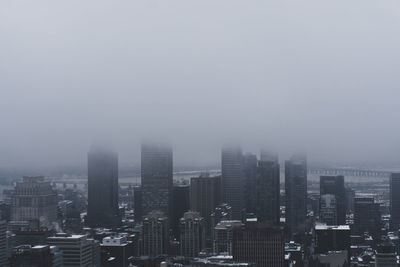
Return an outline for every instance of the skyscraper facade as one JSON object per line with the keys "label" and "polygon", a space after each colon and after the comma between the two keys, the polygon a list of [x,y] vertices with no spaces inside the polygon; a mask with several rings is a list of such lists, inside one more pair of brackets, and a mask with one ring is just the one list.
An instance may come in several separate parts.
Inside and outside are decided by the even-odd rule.
{"label": "skyscraper facade", "polygon": [[33,177],[25,176],[21,182],[17,182],[14,192],[12,196],[11,219],[13,221],[20,221],[39,220],[44,226],[48,226],[57,219],[57,193],[51,186],[50,182],[46,181],[43,176],[37,176]]}
{"label": "skyscraper facade", "polygon": [[202,218],[204,218],[207,238],[211,238],[211,215],[216,207],[221,201],[221,176],[211,177],[206,175],[202,175],[198,177],[191,178],[190,189],[190,198],[191,210],[199,212]]}
{"label": "skyscraper facade", "polygon": [[276,161],[259,161],[257,167],[257,172],[256,211],[256,215],[259,221],[265,222],[269,222],[273,224],[279,224],[280,218],[280,174],[279,163]]}
{"label": "skyscraper facade", "polygon": [[263,267],[284,267],[285,255],[284,247],[285,243],[283,229],[279,227],[271,227],[267,224],[258,222],[247,222],[245,226],[233,229],[232,253],[234,261],[242,261],[256,264],[256,266]]}
{"label": "skyscraper facade", "polygon": [[390,177],[390,215],[391,213],[390,222],[390,228],[393,230],[398,230],[400,227],[400,177],[400,173],[392,173]]}
{"label": "skyscraper facade", "polygon": [[361,198],[354,198],[354,219],[353,230],[355,234],[362,235],[367,232],[372,235],[375,241],[379,240],[381,236],[381,218],[380,205],[379,203],[375,203],[374,198],[370,197],[365,197]]}
{"label": "skyscraper facade", "polygon": [[185,213],[183,217],[180,220],[180,238],[181,252],[181,256],[190,257],[197,257],[200,252],[205,248],[205,225],[203,217],[201,217],[199,212],[194,212],[190,211]]}
{"label": "skyscraper facade", "polygon": [[286,209],[285,211],[286,223],[292,236],[295,235],[303,235],[305,231],[305,226],[307,211],[307,162],[305,156],[294,156],[289,160],[285,161],[285,202]]}
{"label": "skyscraper facade", "polygon": [[245,187],[245,205],[246,213],[251,214],[255,214],[257,205],[256,201],[257,183],[256,185],[257,179],[257,157],[255,154],[247,153],[244,156],[244,165]]}
{"label": "skyscraper facade", "polygon": [[166,255],[168,252],[168,223],[167,218],[162,212],[158,211],[153,211],[148,213],[143,220],[142,229],[142,255],[152,258],[162,255]]}
{"label": "skyscraper facade", "polygon": [[118,157],[116,153],[112,151],[99,147],[92,147],[88,154],[88,202],[87,223],[92,227],[114,227],[119,225],[121,220],[119,213],[118,202]]}
{"label": "skyscraper facade", "polygon": [[245,194],[244,187],[245,183],[243,165],[243,156],[241,148],[235,147],[224,147],[222,150],[222,155],[221,159],[222,167],[221,165],[222,175],[222,189],[223,199],[225,203],[229,204],[232,208],[232,219],[241,219],[242,217],[243,210],[245,206]]}
{"label": "skyscraper facade", "polygon": [[167,216],[171,214],[172,189],[173,183],[173,155],[172,148],[164,145],[142,144],[141,149],[141,173],[142,195],[142,212],[145,214],[155,210],[163,212]]}
{"label": "skyscraper facade", "polygon": [[175,184],[174,186],[173,184],[172,205],[172,216],[170,216],[170,223],[173,233],[174,237],[180,240],[180,219],[183,217],[184,213],[190,210],[190,189],[189,185],[185,184]]}
{"label": "skyscraper facade", "polygon": [[320,176],[320,193],[321,197],[326,194],[330,194],[335,196],[336,205],[337,223],[338,225],[342,225],[346,224],[346,211],[345,198],[346,200],[345,193],[344,180],[344,176]]}

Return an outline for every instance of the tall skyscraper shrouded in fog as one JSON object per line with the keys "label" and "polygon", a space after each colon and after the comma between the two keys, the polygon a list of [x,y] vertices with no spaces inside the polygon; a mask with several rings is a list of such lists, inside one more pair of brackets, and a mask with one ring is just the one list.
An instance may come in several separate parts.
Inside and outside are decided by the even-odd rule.
{"label": "tall skyscraper shrouded in fog", "polygon": [[147,214],[152,211],[160,211],[169,216],[171,213],[172,189],[173,183],[173,156],[172,147],[167,145],[155,144],[142,144],[141,149],[141,173],[142,195],[142,210],[143,214]]}
{"label": "tall skyscraper shrouded in fog", "polygon": [[285,161],[285,196],[286,204],[285,202],[286,209],[285,211],[286,223],[292,236],[295,235],[303,235],[305,231],[305,226],[307,211],[307,161],[305,155],[295,155],[289,160]]}
{"label": "tall skyscraper shrouded in fog", "polygon": [[259,221],[268,222],[274,224],[279,224],[280,218],[280,168],[277,159],[270,158],[268,159],[272,161],[258,161],[257,167],[257,171],[256,210],[256,214]]}
{"label": "tall skyscraper shrouded in fog", "polygon": [[247,153],[244,156],[244,164],[245,186],[245,203],[246,213],[249,214],[255,214],[256,210],[257,202],[256,196],[257,188],[257,157],[255,154]]}
{"label": "tall skyscraper shrouded in fog", "polygon": [[400,226],[400,192],[400,180],[400,173],[392,173],[390,177],[390,215],[391,213],[390,222],[390,228],[394,230],[398,230]]}
{"label": "tall skyscraper shrouded in fog", "polygon": [[245,196],[244,188],[245,182],[244,176],[243,161],[243,156],[242,151],[240,147],[224,147],[222,150],[221,166],[222,172],[222,193],[224,202],[228,204],[232,207],[232,219],[241,219],[243,210],[245,206],[244,204]]}
{"label": "tall skyscraper shrouded in fog", "polygon": [[346,214],[345,197],[344,176],[320,176],[320,193],[321,197],[324,195],[334,195],[336,203],[336,207],[337,223],[338,225],[342,225],[346,224]]}
{"label": "tall skyscraper shrouded in fog", "polygon": [[93,146],[88,153],[88,206],[87,223],[92,227],[114,227],[119,225],[121,221],[118,205],[118,157],[117,153],[105,148],[97,146]]}

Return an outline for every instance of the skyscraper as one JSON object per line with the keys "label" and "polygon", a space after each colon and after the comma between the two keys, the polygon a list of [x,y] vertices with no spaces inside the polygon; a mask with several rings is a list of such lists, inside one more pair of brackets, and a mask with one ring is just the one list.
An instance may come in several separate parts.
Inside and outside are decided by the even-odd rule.
{"label": "skyscraper", "polygon": [[338,225],[342,225],[346,224],[346,214],[345,197],[344,176],[320,176],[320,193],[321,197],[326,194],[330,194],[335,196],[336,205],[337,223]]}
{"label": "skyscraper", "polygon": [[6,221],[0,219],[0,267],[7,266],[8,261],[7,258],[7,233],[6,235],[7,229],[7,225]]}
{"label": "skyscraper", "polygon": [[247,153],[244,156],[244,165],[245,187],[245,203],[246,213],[255,214],[257,205],[256,201],[257,183],[256,185],[257,171],[257,157],[255,154]]}
{"label": "skyscraper", "polygon": [[162,145],[142,144],[141,149],[141,174],[143,214],[147,214],[150,212],[155,210],[163,212],[167,216],[171,214],[172,187],[173,185],[173,155],[172,148],[168,146]]}
{"label": "skyscraper", "polygon": [[167,218],[162,212],[158,211],[153,211],[148,213],[143,220],[142,231],[142,255],[152,258],[162,255],[166,255],[168,252],[168,223]]}
{"label": "skyscraper", "polygon": [[256,215],[259,221],[268,222],[275,224],[279,224],[280,218],[280,174],[279,163],[276,161],[259,161],[257,167],[257,178],[256,203]]}
{"label": "skyscraper", "polygon": [[370,197],[365,197],[361,198],[354,198],[354,219],[353,230],[355,234],[361,235],[365,232],[369,232],[373,237],[375,241],[379,240],[381,236],[381,218],[380,205],[379,203],[375,203],[374,198]]}
{"label": "skyscraper", "polygon": [[43,176],[38,176],[34,177],[24,176],[22,182],[17,182],[14,192],[12,196],[11,219],[13,221],[19,221],[40,220],[44,226],[48,226],[57,219],[57,193],[51,186],[50,182],[46,181]]}
{"label": "skyscraper", "polygon": [[289,160],[285,161],[285,202],[286,209],[285,211],[286,223],[292,236],[295,235],[303,235],[305,231],[305,226],[307,211],[307,162],[305,156],[294,156]]}
{"label": "skyscraper", "polygon": [[119,214],[118,199],[118,157],[116,153],[101,147],[93,146],[88,153],[88,203],[87,222],[92,227],[114,227],[120,224],[121,219]]}
{"label": "skyscraper", "polygon": [[183,217],[184,213],[190,210],[190,189],[189,185],[183,184],[176,184],[173,186],[172,203],[172,216],[170,216],[170,225],[172,229],[174,237],[180,240],[180,219]]}
{"label": "skyscraper", "polygon": [[390,215],[391,213],[390,222],[390,228],[394,230],[398,230],[400,227],[400,192],[400,180],[400,173],[392,173],[390,179]]}
{"label": "skyscraper", "polygon": [[221,167],[222,171],[222,191],[224,202],[228,204],[232,207],[232,219],[241,219],[243,210],[245,206],[244,203],[244,195],[245,197],[244,189],[245,181],[244,176],[243,163],[243,159],[242,150],[238,147],[224,147],[222,150],[222,157],[221,161],[222,165]]}
{"label": "skyscraper", "polygon": [[200,213],[190,211],[192,212],[186,212],[180,220],[180,237],[181,251],[181,255],[187,257],[197,257],[200,252],[205,248],[205,226],[204,219],[200,215]]}
{"label": "skyscraper", "polygon": [[205,219],[206,234],[207,238],[211,238],[211,215],[216,207],[221,201],[221,176],[211,177],[206,175],[202,175],[198,177],[191,178],[190,189],[190,198],[191,210],[199,212],[201,216]]}

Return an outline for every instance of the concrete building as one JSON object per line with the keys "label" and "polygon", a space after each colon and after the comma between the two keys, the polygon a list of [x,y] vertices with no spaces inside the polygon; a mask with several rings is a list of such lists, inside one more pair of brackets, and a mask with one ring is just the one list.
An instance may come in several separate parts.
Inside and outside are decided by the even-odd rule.
{"label": "concrete building", "polygon": [[92,227],[117,227],[121,222],[121,217],[119,213],[118,200],[118,155],[114,152],[104,148],[98,147],[92,147],[88,154],[88,198],[87,221],[88,225]]}
{"label": "concrete building", "polygon": [[134,255],[134,246],[132,242],[128,240],[126,236],[120,235],[115,236],[110,236],[103,238],[101,245],[101,251],[102,255],[106,255],[106,257],[102,257],[102,266],[106,265],[107,261],[110,257],[114,258],[113,263],[114,266],[123,267],[129,267],[129,258]]}
{"label": "concrete building", "polygon": [[245,180],[244,175],[243,156],[241,148],[237,147],[224,147],[222,150],[221,160],[222,180],[222,189],[223,201],[232,207],[232,215],[233,219],[241,219],[245,206]]}
{"label": "concrete building", "polygon": [[394,245],[395,244],[393,244],[387,240],[382,243],[382,244],[378,245],[376,250],[375,253],[375,267],[397,267],[399,266],[397,256],[396,249]]}
{"label": "concrete building", "polygon": [[211,177],[207,175],[202,175],[198,177],[191,178],[190,187],[190,206],[192,211],[196,211],[200,213],[200,216],[204,218],[206,230],[206,238],[211,240],[211,215],[217,206],[221,201],[221,176]]}
{"label": "concrete building", "polygon": [[186,257],[197,257],[201,251],[205,250],[205,228],[206,230],[204,219],[199,212],[190,211],[185,213],[183,217],[180,220],[180,239],[181,251],[180,255]]}
{"label": "concrete building", "polygon": [[24,176],[22,181],[17,182],[12,196],[11,221],[20,221],[39,220],[43,226],[51,226],[57,219],[57,194],[48,181],[47,182],[43,176],[33,176],[35,177]]}
{"label": "concrete building", "polygon": [[247,153],[244,156],[244,166],[245,188],[245,205],[246,213],[249,214],[254,214],[256,213],[257,201],[256,197],[257,187],[257,161],[258,163],[257,157],[255,154]]}
{"label": "concrete building", "polygon": [[100,253],[95,249],[99,248],[95,241],[87,238],[86,235],[69,235],[61,233],[55,236],[47,238],[47,244],[51,246],[57,246],[63,254],[63,261],[64,267],[89,267],[95,266],[99,267],[100,259],[99,260]]}
{"label": "concrete building", "polygon": [[320,176],[320,195],[330,194],[335,196],[336,204],[337,224],[342,225],[346,224],[346,214],[345,193],[344,180],[344,176]]}
{"label": "concrete building", "polygon": [[173,180],[173,156],[172,147],[164,145],[142,144],[141,149],[141,174],[142,196],[142,209],[143,215],[153,211],[162,211],[168,218],[171,214],[171,207]]}
{"label": "concrete building", "polygon": [[305,231],[305,226],[307,211],[307,161],[305,156],[299,156],[295,155],[289,160],[285,161],[285,218],[285,222],[289,229],[291,236],[303,236]]}
{"label": "concrete building", "polygon": [[217,254],[225,254],[232,255],[233,228],[234,229],[243,227],[243,225],[242,221],[236,220],[223,220],[216,225],[214,229],[214,237],[213,252]]}
{"label": "concrete building", "polygon": [[143,220],[142,231],[142,255],[147,256],[151,258],[155,258],[159,256],[166,255],[168,252],[168,221],[166,216],[161,212],[157,211],[153,211],[148,214]]}

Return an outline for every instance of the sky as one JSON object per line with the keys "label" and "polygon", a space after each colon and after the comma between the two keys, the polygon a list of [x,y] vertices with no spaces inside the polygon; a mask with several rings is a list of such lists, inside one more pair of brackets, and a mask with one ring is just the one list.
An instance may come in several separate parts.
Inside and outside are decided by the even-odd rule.
{"label": "sky", "polygon": [[143,139],[166,140],[174,145],[174,164],[219,164],[221,145],[228,143],[240,143],[244,151],[257,152],[261,147],[279,150],[282,160],[296,150],[306,150],[310,161],[337,162],[400,162],[400,130],[399,117],[400,83],[400,2],[395,0],[382,1],[362,0],[347,1],[191,0],[141,0],[123,1],[81,0],[57,1],[44,0],[32,1],[6,0],[0,2],[0,167],[59,166],[86,164],[87,151],[93,143],[111,142],[119,154],[120,164],[137,164],[140,160],[140,144]]}

